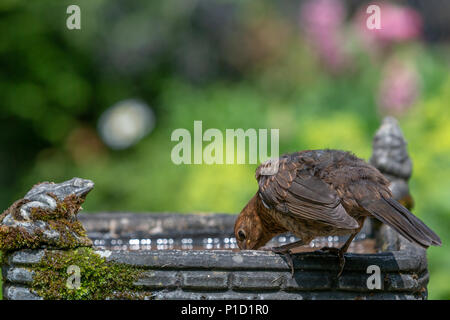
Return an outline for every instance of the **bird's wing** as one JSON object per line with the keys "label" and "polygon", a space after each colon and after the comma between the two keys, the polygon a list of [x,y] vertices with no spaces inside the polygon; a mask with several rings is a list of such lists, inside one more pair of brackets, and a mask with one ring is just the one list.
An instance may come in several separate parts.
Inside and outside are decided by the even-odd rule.
{"label": "bird's wing", "polygon": [[281,158],[279,161],[278,173],[271,175],[262,175],[265,164],[262,164],[256,171],[256,176],[259,186],[259,195],[265,205],[270,208],[300,218],[313,220],[344,229],[354,229],[360,226],[356,220],[349,216],[344,208],[338,195],[330,186],[317,177],[304,170],[294,162],[288,158]]}

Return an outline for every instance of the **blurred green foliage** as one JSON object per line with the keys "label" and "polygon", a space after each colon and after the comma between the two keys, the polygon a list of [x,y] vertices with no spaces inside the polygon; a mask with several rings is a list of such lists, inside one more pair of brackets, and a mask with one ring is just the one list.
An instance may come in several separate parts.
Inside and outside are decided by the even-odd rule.
{"label": "blurred green foliage", "polygon": [[[254,176],[255,165],[174,165],[169,157],[175,142],[170,141],[171,132],[178,127],[193,130],[193,120],[203,120],[203,128],[280,128],[280,153],[305,149],[328,148],[350,150],[366,160],[371,156],[371,140],[380,123],[381,115],[376,98],[386,53],[373,60],[357,41],[348,43],[352,51],[351,66],[337,73],[329,71],[299,31],[296,1],[282,1],[277,5],[268,1],[261,2],[170,0],[157,2],[135,1],[33,1],[10,0],[0,2],[0,207],[5,209],[38,181],[61,181],[77,176],[91,179],[97,184],[84,206],[88,212],[108,211],[239,212],[257,188]],[[450,112],[448,104],[450,97],[449,49],[447,45],[427,45],[419,42],[393,48],[390,55],[406,56],[417,68],[422,84],[421,96],[399,117],[414,165],[411,187],[416,204],[414,212],[442,237],[443,247],[429,249],[430,284],[429,289],[430,298],[450,299],[450,196]],[[114,152],[103,144],[96,130],[97,121],[102,112],[117,101],[135,97],[143,99],[155,110],[156,129],[132,148]],[[65,27],[66,7],[74,2],[82,9],[82,29],[71,31]]]}

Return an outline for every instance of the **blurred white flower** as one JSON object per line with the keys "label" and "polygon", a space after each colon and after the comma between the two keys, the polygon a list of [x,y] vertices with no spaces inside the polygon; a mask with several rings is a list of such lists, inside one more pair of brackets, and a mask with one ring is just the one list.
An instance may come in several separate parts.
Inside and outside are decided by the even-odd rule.
{"label": "blurred white flower", "polygon": [[146,135],[154,128],[155,120],[153,111],[144,103],[142,101],[129,99],[117,103],[105,111],[99,119],[98,126],[99,134],[106,145],[113,149],[125,149],[135,144]]}

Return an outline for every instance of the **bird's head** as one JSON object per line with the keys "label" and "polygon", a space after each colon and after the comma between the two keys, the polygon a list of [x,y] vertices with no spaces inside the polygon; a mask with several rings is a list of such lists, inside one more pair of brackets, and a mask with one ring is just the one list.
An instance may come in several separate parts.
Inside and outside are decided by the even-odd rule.
{"label": "bird's head", "polygon": [[258,212],[258,202],[257,195],[255,195],[244,208],[239,215],[235,223],[234,231],[237,243],[241,250],[255,250],[266,244],[274,235],[273,233],[266,230]]}

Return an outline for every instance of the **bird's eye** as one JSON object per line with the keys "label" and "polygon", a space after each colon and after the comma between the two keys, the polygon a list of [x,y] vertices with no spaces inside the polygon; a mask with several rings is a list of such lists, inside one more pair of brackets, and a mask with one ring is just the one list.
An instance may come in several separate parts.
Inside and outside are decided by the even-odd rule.
{"label": "bird's eye", "polygon": [[245,240],[245,238],[246,236],[244,231],[243,230],[239,230],[238,233],[238,239],[241,241]]}

